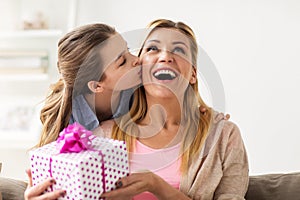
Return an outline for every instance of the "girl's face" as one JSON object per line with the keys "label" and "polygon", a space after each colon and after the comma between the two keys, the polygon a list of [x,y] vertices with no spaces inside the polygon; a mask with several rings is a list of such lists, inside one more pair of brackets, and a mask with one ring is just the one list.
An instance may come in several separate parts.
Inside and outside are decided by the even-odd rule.
{"label": "girl's face", "polygon": [[101,81],[105,90],[113,90],[118,91],[128,89],[141,84],[140,67],[137,67],[139,63],[138,57],[131,54],[128,50],[127,44],[121,35],[117,34],[109,38],[109,40],[105,43],[101,49],[100,54],[104,64],[106,67],[103,75]]}
{"label": "girl's face", "polygon": [[185,91],[189,83],[193,85],[196,81],[196,73],[194,68],[191,63],[191,51],[189,38],[182,33],[174,29],[166,28],[158,28],[152,32],[146,40],[140,57],[142,68],[142,78],[146,93],[156,97],[165,97],[176,94],[184,94]]}

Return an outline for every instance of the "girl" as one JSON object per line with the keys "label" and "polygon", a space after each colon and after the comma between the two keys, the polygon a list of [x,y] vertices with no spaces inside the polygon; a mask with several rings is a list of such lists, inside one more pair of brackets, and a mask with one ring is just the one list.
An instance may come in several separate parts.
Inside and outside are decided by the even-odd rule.
{"label": "girl", "polygon": [[[104,24],[90,24],[75,29],[64,36],[58,43],[58,59],[57,66],[61,77],[57,83],[52,86],[40,116],[43,125],[41,137],[37,146],[38,147],[42,146],[56,140],[59,134],[69,123],[78,122],[90,130],[94,130],[95,134],[104,134],[99,127],[101,122],[110,119],[117,107],[122,91],[140,84],[140,69],[135,68],[138,64],[138,58],[129,53],[126,41],[111,27]],[[56,199],[60,196],[64,195],[66,191],[60,190],[50,193],[40,194],[48,187],[56,182],[51,178],[32,188],[30,169],[28,172],[30,182],[25,193],[25,199],[33,199],[37,197],[41,199]],[[116,84],[120,81],[123,84]]]}

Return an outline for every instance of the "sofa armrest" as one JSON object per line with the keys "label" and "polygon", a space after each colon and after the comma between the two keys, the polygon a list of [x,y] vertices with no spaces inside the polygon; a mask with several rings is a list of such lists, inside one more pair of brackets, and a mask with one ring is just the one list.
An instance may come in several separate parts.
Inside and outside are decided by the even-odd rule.
{"label": "sofa armrest", "polygon": [[2,200],[23,200],[24,198],[24,193],[26,189],[27,185],[27,183],[23,181],[12,179],[8,178],[0,177],[0,192],[2,195]]}
{"label": "sofa armrest", "polygon": [[254,176],[250,176],[249,185],[248,190],[245,196],[246,200],[299,200],[300,196],[300,172],[295,173],[279,174],[270,174]]}

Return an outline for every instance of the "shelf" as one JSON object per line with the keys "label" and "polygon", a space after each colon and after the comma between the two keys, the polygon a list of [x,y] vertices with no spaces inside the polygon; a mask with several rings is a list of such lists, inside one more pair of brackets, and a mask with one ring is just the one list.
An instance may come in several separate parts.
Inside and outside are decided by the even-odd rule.
{"label": "shelf", "polygon": [[1,74],[0,77],[0,82],[15,81],[47,81],[49,79],[49,75],[45,73],[40,73],[42,74],[7,74],[5,75]]}
{"label": "shelf", "polygon": [[50,30],[27,30],[9,31],[4,31],[0,32],[0,39],[7,38],[42,38],[57,37],[61,36],[62,32],[61,30],[52,29]]}
{"label": "shelf", "polygon": [[33,146],[38,142],[40,131],[36,130],[21,131],[19,130],[14,131],[12,130],[6,131],[0,130],[0,149],[7,148],[29,148]]}

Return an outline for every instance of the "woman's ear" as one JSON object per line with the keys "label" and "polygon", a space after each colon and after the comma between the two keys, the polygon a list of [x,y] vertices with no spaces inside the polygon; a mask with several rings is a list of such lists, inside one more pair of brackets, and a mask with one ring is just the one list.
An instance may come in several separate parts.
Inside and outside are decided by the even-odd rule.
{"label": "woman's ear", "polygon": [[192,75],[189,82],[191,83],[189,84],[195,84],[197,79],[197,75],[195,67],[193,65],[192,70]]}
{"label": "woman's ear", "polygon": [[104,91],[104,88],[101,81],[100,82],[96,81],[89,81],[87,84],[90,91],[94,93],[100,93]]}

